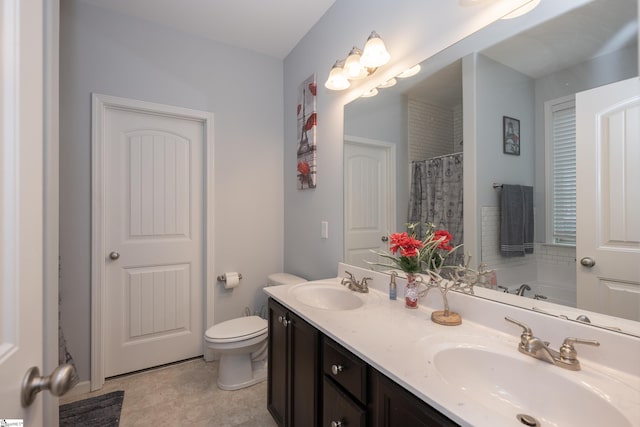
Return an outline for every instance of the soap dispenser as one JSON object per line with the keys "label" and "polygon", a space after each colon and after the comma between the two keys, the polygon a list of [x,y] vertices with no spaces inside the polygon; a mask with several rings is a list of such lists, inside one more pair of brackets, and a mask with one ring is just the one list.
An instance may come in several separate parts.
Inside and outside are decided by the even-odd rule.
{"label": "soap dispenser", "polygon": [[397,291],[396,278],[397,274],[394,270],[391,274],[390,282],[389,287],[389,299],[392,300],[396,300],[397,296]]}

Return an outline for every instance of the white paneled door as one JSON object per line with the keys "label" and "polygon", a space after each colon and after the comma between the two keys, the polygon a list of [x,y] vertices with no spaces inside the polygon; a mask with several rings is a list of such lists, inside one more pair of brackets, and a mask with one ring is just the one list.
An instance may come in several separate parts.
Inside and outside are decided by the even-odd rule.
{"label": "white paneled door", "polygon": [[43,181],[43,58],[43,2],[24,0],[7,0],[0,3],[0,51],[2,55],[2,66],[0,70],[0,367],[0,419],[24,420],[24,426],[41,426],[46,418],[43,414],[43,393],[37,396],[31,405],[25,408],[21,400],[21,387],[24,376],[30,367],[36,367],[43,373],[43,273],[43,220],[44,216],[43,203],[44,194]]}
{"label": "white paneled door", "polygon": [[169,115],[131,109],[107,108],[104,114],[104,250],[105,274],[104,375],[109,377],[203,354],[205,264],[204,259],[204,151],[205,129],[202,122]]}
{"label": "white paneled door", "polygon": [[372,267],[366,262],[377,262],[382,261],[373,251],[388,250],[388,234],[392,230],[395,219],[395,201],[392,190],[395,186],[394,156],[393,145],[354,137],[346,137],[344,145],[344,181],[345,263],[366,268]]}
{"label": "white paneled door", "polygon": [[577,166],[577,258],[577,307],[634,320],[640,320],[640,79],[634,78],[576,94]]}

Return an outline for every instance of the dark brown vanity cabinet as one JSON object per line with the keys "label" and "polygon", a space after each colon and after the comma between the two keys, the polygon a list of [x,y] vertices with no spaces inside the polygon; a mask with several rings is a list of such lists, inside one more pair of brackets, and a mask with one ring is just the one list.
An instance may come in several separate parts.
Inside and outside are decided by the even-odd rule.
{"label": "dark brown vanity cabinet", "polygon": [[282,427],[304,426],[313,427],[318,426],[318,407],[320,388],[319,360],[320,354],[320,334],[318,330],[271,298],[269,304],[269,323],[268,384],[267,406],[269,411],[278,425]]}
{"label": "dark brown vanity cabinet", "polygon": [[451,427],[458,425],[442,414],[379,372],[371,370],[370,380],[372,405],[375,409],[371,425],[382,427]]}
{"label": "dark brown vanity cabinet", "polygon": [[269,305],[268,409],[280,427],[366,427],[448,427],[457,425],[446,417],[372,367],[338,343],[323,335],[315,328],[271,298]]}

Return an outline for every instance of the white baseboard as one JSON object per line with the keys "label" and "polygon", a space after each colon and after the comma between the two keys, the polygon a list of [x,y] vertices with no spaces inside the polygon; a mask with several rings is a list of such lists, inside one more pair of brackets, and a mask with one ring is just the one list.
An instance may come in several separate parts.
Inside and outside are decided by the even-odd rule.
{"label": "white baseboard", "polygon": [[82,381],[77,384],[65,394],[65,397],[72,397],[88,393],[91,391],[90,385],[91,385],[90,381]]}

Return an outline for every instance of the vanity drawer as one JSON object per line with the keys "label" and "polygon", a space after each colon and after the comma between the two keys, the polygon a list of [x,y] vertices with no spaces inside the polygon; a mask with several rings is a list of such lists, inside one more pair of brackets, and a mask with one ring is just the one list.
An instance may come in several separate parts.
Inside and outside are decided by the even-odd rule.
{"label": "vanity drawer", "polygon": [[340,385],[361,403],[366,403],[366,391],[367,371],[365,362],[360,359],[333,341],[325,337],[323,345],[323,371],[325,375],[331,378]]}
{"label": "vanity drawer", "polygon": [[326,427],[335,426],[366,427],[366,410],[361,407],[329,379],[325,376],[323,380],[323,406],[321,426]]}

